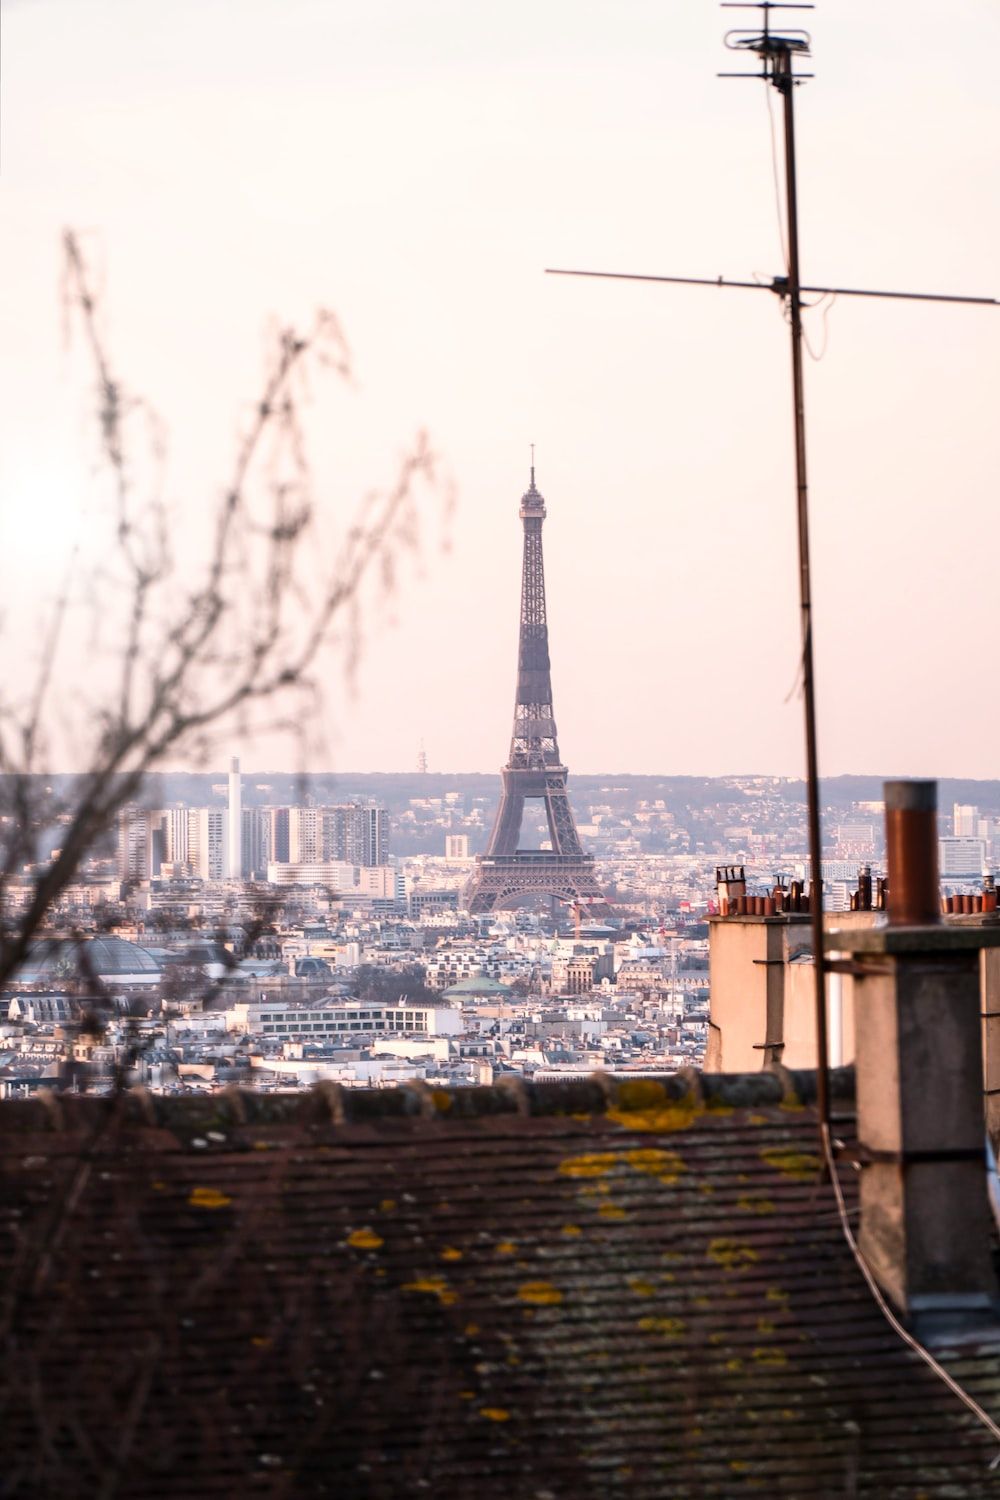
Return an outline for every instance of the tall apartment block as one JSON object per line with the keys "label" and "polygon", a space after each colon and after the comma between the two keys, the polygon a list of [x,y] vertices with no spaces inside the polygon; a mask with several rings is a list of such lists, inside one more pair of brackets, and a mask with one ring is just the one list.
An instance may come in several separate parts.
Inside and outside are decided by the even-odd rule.
{"label": "tall apartment block", "polygon": [[203,880],[265,879],[269,864],[316,866],[338,862],[359,868],[377,868],[389,864],[389,810],[366,805],[261,807],[243,807],[238,762],[234,761],[229,779],[226,807],[145,809],[132,805],[123,809],[118,818],[117,861],[119,878],[134,881],[187,872]]}

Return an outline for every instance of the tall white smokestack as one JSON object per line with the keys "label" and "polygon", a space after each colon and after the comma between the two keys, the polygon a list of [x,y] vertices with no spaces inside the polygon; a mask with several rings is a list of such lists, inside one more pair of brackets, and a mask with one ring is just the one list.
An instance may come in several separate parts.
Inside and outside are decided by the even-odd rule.
{"label": "tall white smokestack", "polygon": [[229,777],[227,865],[227,874],[230,879],[240,879],[242,875],[242,810],[240,765],[238,757],[232,757]]}

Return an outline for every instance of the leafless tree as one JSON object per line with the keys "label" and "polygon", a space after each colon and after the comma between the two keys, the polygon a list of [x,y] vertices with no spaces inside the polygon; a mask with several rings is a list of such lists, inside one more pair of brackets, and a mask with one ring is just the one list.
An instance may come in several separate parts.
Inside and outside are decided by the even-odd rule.
{"label": "leafless tree", "polygon": [[[429,494],[448,502],[427,437],[418,433],[387,489],[363,498],[326,575],[316,578],[316,507],[302,421],[309,379],[322,370],[343,381],[351,378],[349,350],[336,317],[321,311],[306,332],[284,327],[276,335],[261,389],[239,434],[231,474],[217,501],[207,503],[206,541],[200,558],[177,557],[171,504],[163,497],[163,430],[148,403],[128,392],[113,368],[91,271],[75,233],[64,236],[65,310],[84,341],[95,379],[100,471],[108,486],[107,545],[99,564],[88,566],[76,557],[50,611],[30,688],[19,699],[0,687],[0,987],[15,974],[90,850],[113,826],[118,812],[139,795],[148,774],[170,763],[202,764],[221,734],[255,723],[294,725],[316,715],[324,651],[335,637],[349,665],[358,649],[359,591],[370,574],[382,589],[391,587],[398,557],[417,543],[419,508]],[[65,793],[44,790],[55,741],[66,734],[58,674],[84,637],[101,661],[92,683],[76,674],[75,753],[87,768]],[[62,823],[59,848],[38,862],[36,845],[41,824]],[[110,647],[103,638],[109,621],[115,634]]]}

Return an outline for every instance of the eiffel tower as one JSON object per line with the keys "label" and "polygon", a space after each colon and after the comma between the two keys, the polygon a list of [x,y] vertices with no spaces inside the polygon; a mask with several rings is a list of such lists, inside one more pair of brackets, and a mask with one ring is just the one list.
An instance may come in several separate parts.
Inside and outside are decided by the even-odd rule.
{"label": "eiffel tower", "polygon": [[[473,915],[514,905],[524,896],[543,895],[583,907],[593,916],[609,915],[608,904],[595,876],[593,856],[583,853],[566,790],[567,769],[561,762],[553,710],[541,531],[546,513],[544,500],[535,485],[535,470],[532,462],[530,485],[520,502],[524,535],[518,671],[513,730],[508,761],[502,772],[501,798],[486,854],[477,856],[477,868],[466,890],[466,906]],[[544,802],[552,850],[518,848],[525,803],[528,798]]]}

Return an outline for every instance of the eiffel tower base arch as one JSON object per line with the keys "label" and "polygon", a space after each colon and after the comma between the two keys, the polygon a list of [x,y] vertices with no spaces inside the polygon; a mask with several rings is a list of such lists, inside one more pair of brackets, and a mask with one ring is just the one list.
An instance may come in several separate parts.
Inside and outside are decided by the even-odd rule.
{"label": "eiffel tower base arch", "polygon": [[510,908],[528,896],[549,896],[567,904],[578,904],[593,918],[610,916],[610,909],[595,875],[593,857],[588,855],[568,856],[551,854],[546,851],[518,851],[510,856],[481,855],[477,857],[477,868],[466,889],[465,904],[470,914],[481,914]]}

